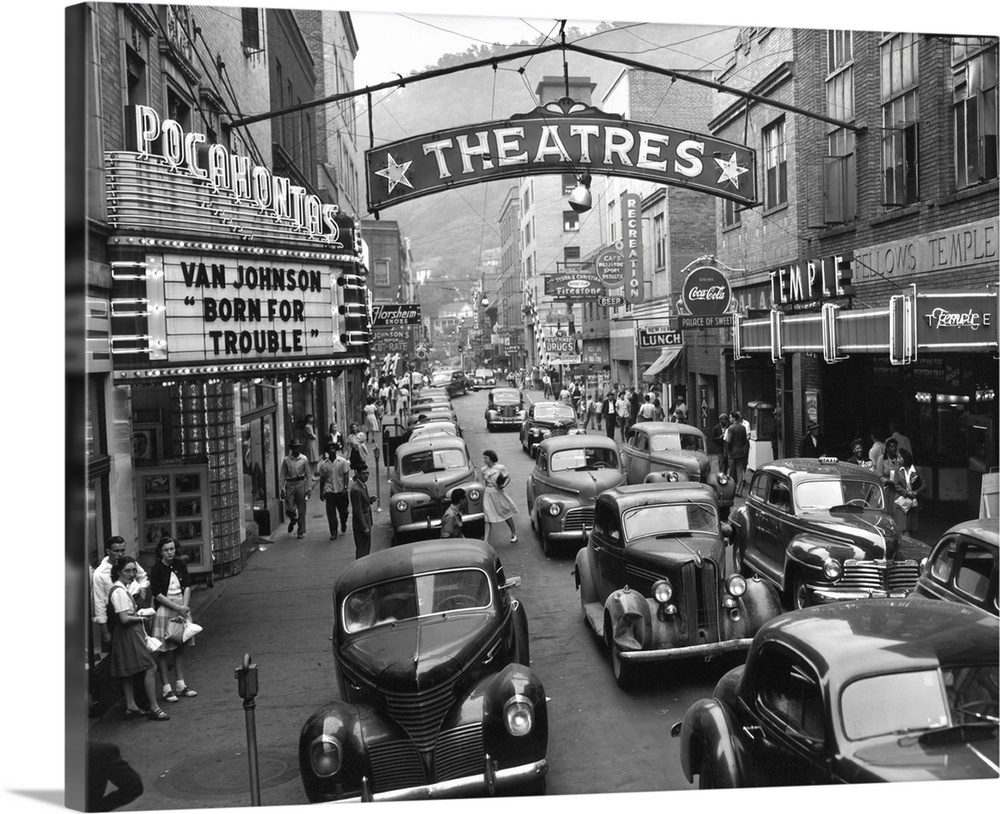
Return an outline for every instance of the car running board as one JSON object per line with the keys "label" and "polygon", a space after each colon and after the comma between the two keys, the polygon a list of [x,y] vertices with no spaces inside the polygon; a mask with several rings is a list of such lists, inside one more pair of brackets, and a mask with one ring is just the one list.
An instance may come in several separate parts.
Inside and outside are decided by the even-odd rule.
{"label": "car running board", "polygon": [[584,610],[586,620],[601,641],[604,639],[603,624],[604,615],[603,612],[603,605],[597,602],[586,603]]}

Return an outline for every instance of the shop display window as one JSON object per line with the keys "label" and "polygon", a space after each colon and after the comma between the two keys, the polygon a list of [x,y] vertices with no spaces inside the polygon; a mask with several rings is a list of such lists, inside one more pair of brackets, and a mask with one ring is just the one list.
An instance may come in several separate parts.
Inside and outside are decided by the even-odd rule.
{"label": "shop display window", "polygon": [[140,553],[144,566],[151,565],[155,558],[155,547],[162,538],[169,537],[177,542],[178,554],[185,557],[190,573],[210,572],[212,567],[208,471],[204,465],[148,468],[140,468],[136,471],[139,494],[140,534]]}

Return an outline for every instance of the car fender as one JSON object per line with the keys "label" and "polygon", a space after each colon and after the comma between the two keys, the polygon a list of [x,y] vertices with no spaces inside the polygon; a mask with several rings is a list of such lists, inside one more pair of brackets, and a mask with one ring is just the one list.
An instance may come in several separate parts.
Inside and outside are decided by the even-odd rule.
{"label": "car fender", "polygon": [[680,732],[680,753],[682,769],[689,782],[693,783],[702,763],[703,757],[709,756],[715,768],[714,785],[720,788],[736,788],[743,785],[740,756],[732,718],[727,708],[715,698],[706,698],[695,702],[685,713]]}
{"label": "car fender", "polygon": [[[446,717],[444,728],[482,721],[482,733],[485,749],[501,768],[522,764],[544,758],[547,750],[548,728],[546,696],[541,681],[529,667],[513,662],[484,679],[469,691],[465,700]],[[504,721],[506,704],[516,696],[530,703],[534,711],[534,723],[531,731],[526,735],[515,737],[507,731]]]}
{"label": "car fender", "polygon": [[626,587],[610,594],[605,602],[605,617],[610,620],[610,636],[619,649],[627,651],[645,650],[649,647],[653,637],[651,612],[648,600],[639,593]]}
{"label": "car fender", "polygon": [[574,573],[576,586],[581,592],[581,600],[583,604],[595,603],[599,601],[599,595],[592,576],[588,548],[584,547],[577,552]]}
{"label": "car fender", "polygon": [[[784,580],[786,584],[791,570],[795,568],[805,568],[807,573],[822,574],[823,565],[830,559],[842,561],[858,555],[858,549],[849,544],[836,541],[824,536],[806,533],[797,536],[790,541],[786,549],[786,556]],[[865,559],[862,552],[860,558]]]}
{"label": "car fender", "polygon": [[712,473],[706,478],[706,483],[714,489],[717,495],[720,505],[726,507],[731,507],[735,499],[736,487],[735,480],[724,473]]}
{"label": "car fender", "polygon": [[742,613],[740,638],[752,638],[763,624],[773,618],[783,613],[780,596],[777,590],[771,583],[754,576],[746,580],[747,587],[745,592],[738,602]]}
{"label": "car fender", "polygon": [[[539,529],[554,530],[558,531],[561,527],[561,518],[571,509],[585,505],[583,501],[574,497],[549,493],[538,496],[535,500],[533,509],[536,513]],[[549,515],[548,509],[552,504],[558,504],[563,507],[558,516]]]}
{"label": "car fender", "polygon": [[[310,717],[301,730],[299,742],[299,766],[306,794],[310,802],[322,802],[336,800],[340,796],[360,792],[363,777],[370,772],[366,742],[384,737],[394,739],[406,736],[395,725],[374,714],[367,705],[357,705],[336,701],[324,706]],[[331,777],[321,777],[315,773],[310,757],[312,745],[324,738],[335,740],[340,749],[341,763],[339,771]]]}

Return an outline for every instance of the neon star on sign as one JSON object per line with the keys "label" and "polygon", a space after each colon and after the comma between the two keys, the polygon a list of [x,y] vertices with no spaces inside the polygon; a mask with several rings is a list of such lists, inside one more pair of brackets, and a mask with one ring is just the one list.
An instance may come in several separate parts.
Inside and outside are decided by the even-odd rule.
{"label": "neon star on sign", "polygon": [[735,188],[739,188],[739,177],[744,173],[748,172],[748,168],[739,166],[737,158],[735,151],[728,160],[714,159],[722,171],[717,183],[722,184],[729,181]]}
{"label": "neon star on sign", "polygon": [[401,163],[397,163],[391,154],[387,154],[388,165],[385,169],[374,172],[374,173],[387,179],[389,184],[388,190],[388,194],[391,194],[397,185],[402,184],[413,189],[411,182],[406,178],[406,174],[412,162],[408,161]]}

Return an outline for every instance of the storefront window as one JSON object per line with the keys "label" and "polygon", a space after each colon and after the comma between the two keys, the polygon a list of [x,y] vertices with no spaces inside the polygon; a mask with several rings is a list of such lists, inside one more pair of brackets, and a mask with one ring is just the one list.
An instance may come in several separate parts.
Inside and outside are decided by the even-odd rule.
{"label": "storefront window", "polygon": [[920,402],[919,407],[920,437],[924,451],[924,460],[917,463],[945,466],[965,466],[968,458],[967,449],[968,396],[935,393],[926,395]]}

